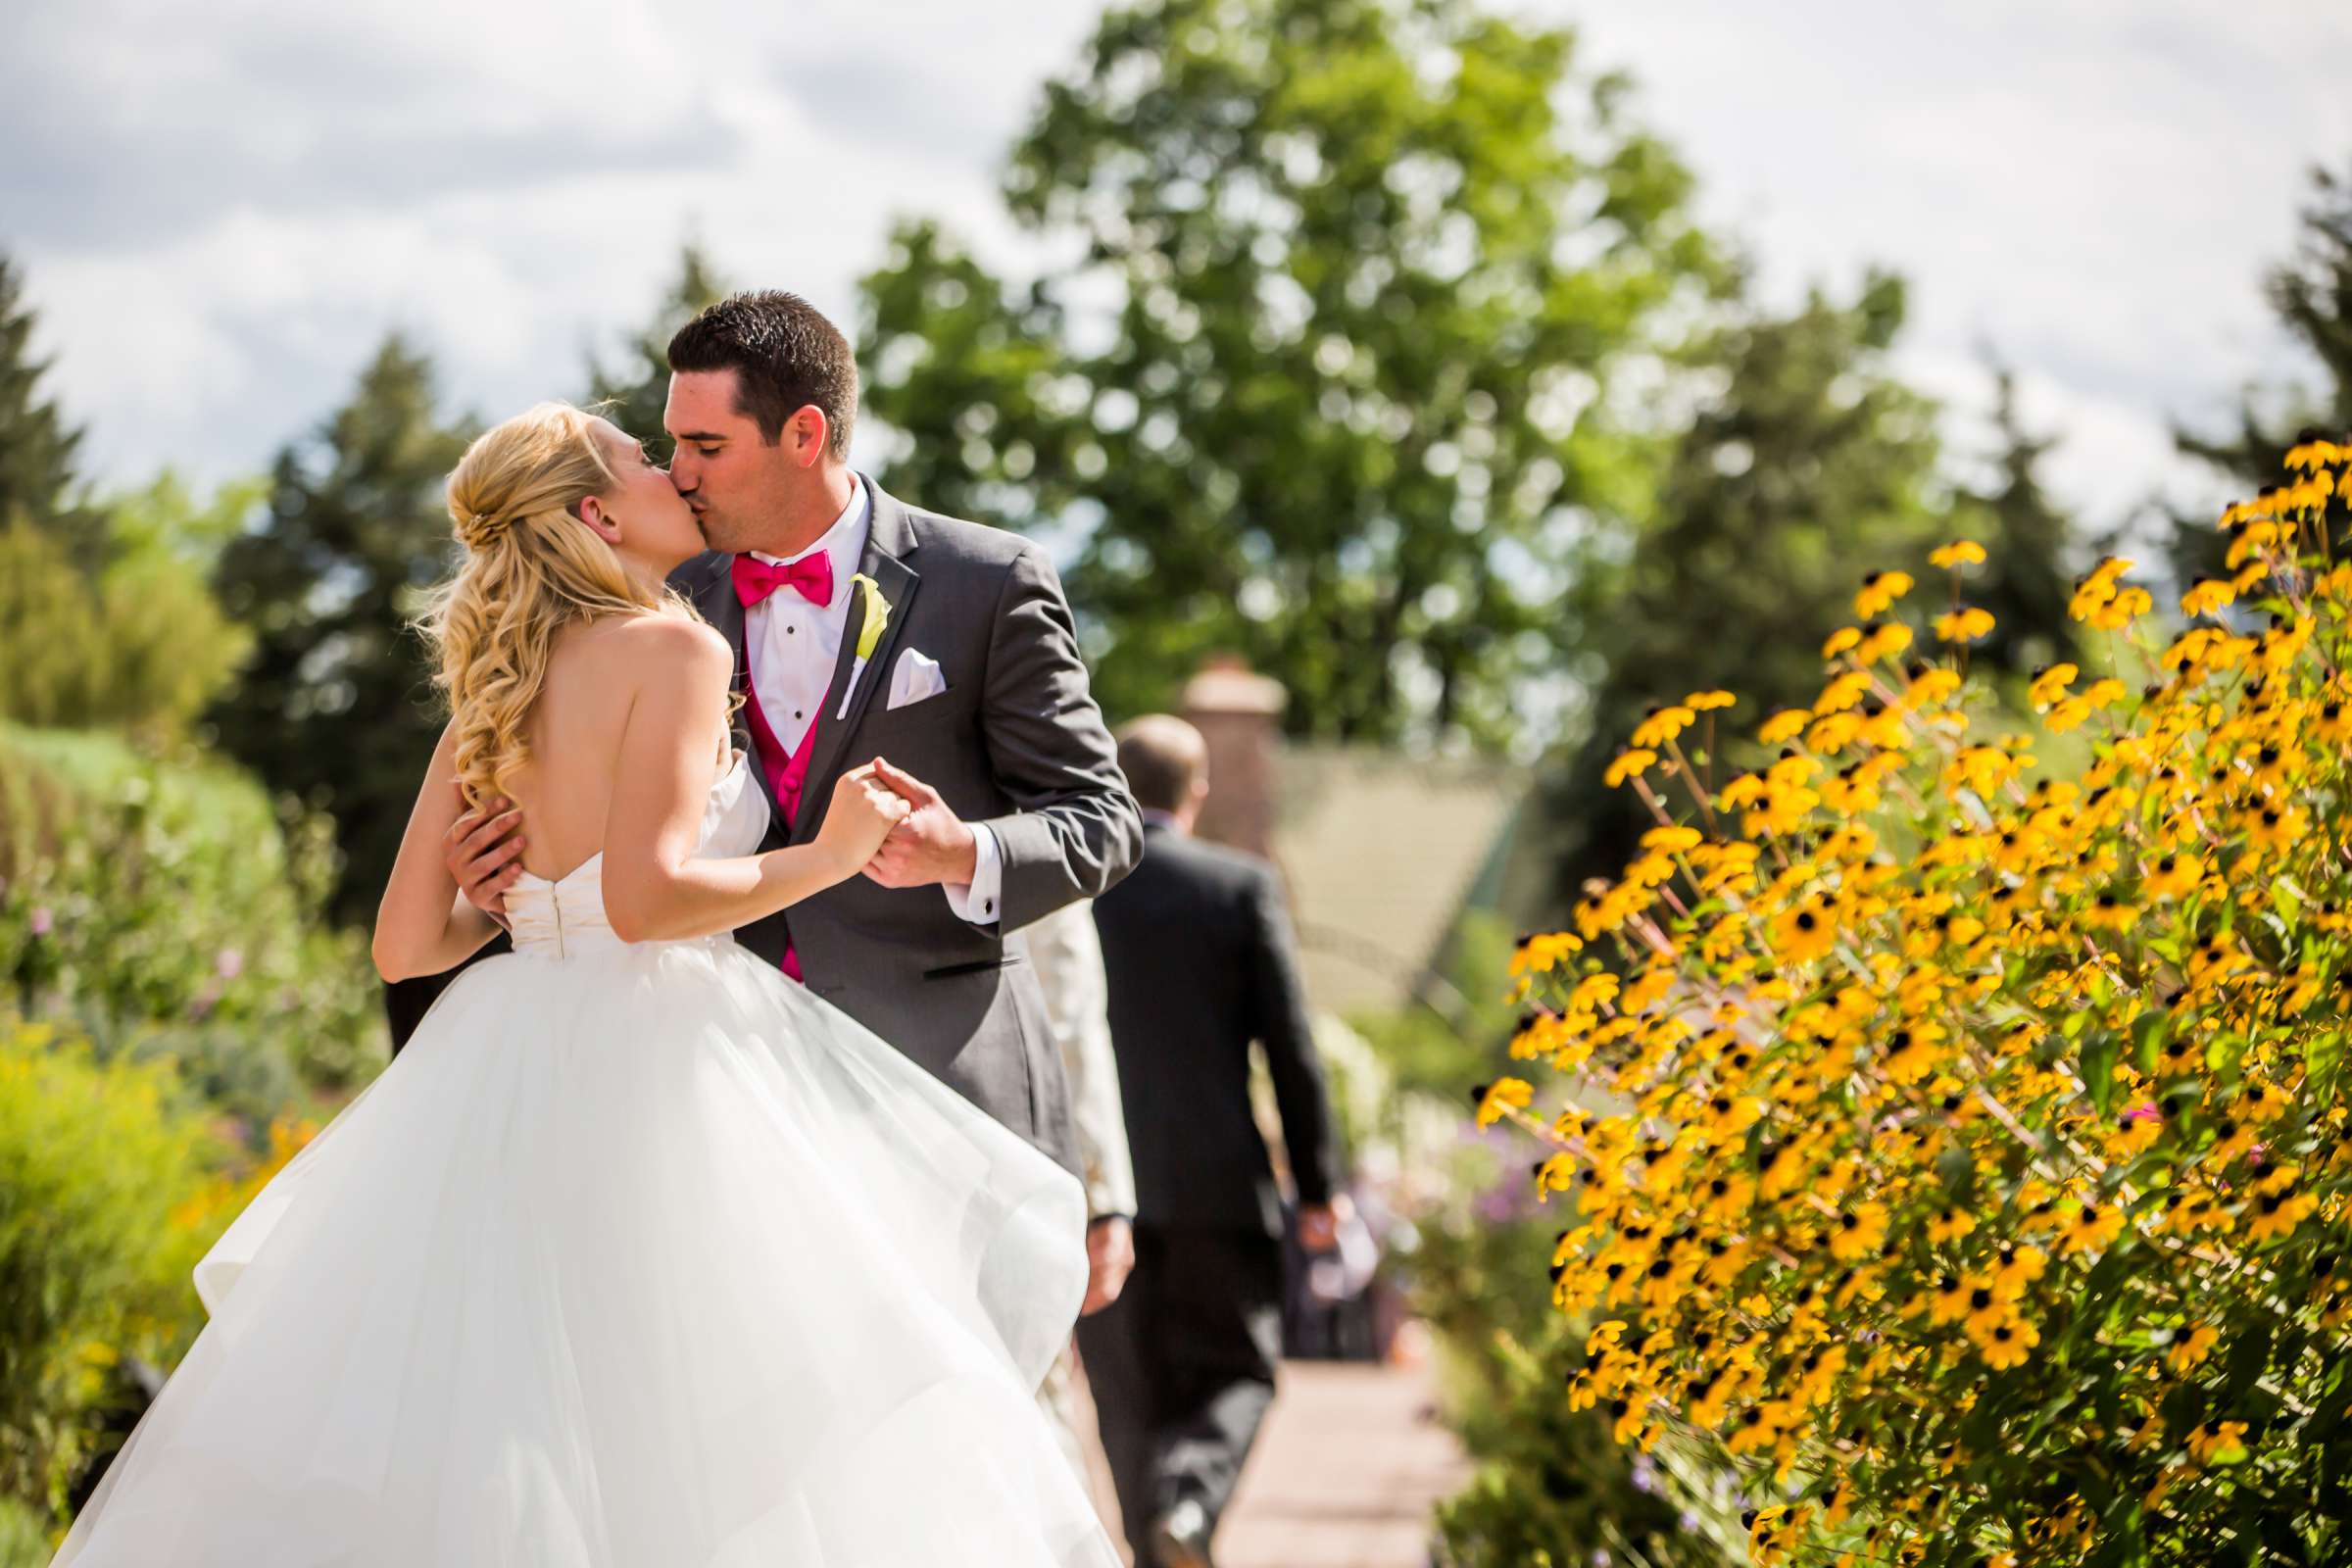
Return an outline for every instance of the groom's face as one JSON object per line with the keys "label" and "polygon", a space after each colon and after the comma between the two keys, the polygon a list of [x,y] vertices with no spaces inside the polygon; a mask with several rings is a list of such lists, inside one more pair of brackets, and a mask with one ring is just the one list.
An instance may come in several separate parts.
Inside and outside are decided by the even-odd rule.
{"label": "groom's face", "polygon": [[768,443],[756,420],[739,407],[737,372],[731,368],[672,374],[663,421],[674,443],[670,480],[692,511],[711,549],[729,553],[773,548],[790,513],[791,487],[805,465],[793,462],[791,430],[783,441]]}

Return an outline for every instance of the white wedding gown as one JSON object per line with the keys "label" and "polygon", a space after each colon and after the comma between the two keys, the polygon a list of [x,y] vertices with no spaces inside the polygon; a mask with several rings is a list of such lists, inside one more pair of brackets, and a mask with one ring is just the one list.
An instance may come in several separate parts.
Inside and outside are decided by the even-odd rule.
{"label": "white wedding gown", "polygon": [[[610,930],[595,859],[556,884],[525,875],[507,896],[517,949],[456,980],[398,1059],[260,1194],[196,1271],[210,1321],[67,1539],[57,1562],[80,1568],[1114,1568],[1118,1560],[1033,1398],[1067,1337],[1085,1287],[1084,1198],[1075,1179],[867,1031],[725,937],[629,946]],[[739,755],[713,789],[702,835],[709,856],[750,854],[764,833],[767,805]]]}

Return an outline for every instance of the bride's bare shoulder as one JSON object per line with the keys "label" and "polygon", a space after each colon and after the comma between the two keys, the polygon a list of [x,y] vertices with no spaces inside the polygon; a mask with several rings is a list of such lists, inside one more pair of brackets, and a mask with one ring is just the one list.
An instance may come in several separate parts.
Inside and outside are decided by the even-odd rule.
{"label": "bride's bare shoulder", "polygon": [[685,615],[646,614],[609,623],[601,629],[604,655],[625,669],[638,687],[680,688],[726,687],[732,678],[734,652],[724,637],[703,620]]}

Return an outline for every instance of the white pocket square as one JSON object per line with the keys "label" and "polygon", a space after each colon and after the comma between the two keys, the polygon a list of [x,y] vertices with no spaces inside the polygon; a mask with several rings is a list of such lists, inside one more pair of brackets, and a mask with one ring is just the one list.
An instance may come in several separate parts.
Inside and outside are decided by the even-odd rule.
{"label": "white pocket square", "polygon": [[895,710],[943,693],[949,688],[938,662],[911,647],[903,651],[894,667],[886,710]]}

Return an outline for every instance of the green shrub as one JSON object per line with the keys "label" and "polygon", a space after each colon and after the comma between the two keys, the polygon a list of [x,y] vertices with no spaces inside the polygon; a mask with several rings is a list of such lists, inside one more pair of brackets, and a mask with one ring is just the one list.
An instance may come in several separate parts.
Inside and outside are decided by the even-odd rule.
{"label": "green shrub", "polygon": [[100,1062],[83,1043],[60,1039],[48,1025],[0,1022],[0,1495],[51,1509],[92,1453],[94,1426],[114,1393],[116,1366],[128,1356],[170,1365],[202,1323],[187,1270],[232,1212],[216,1199],[218,1142],[166,1063]]}
{"label": "green shrub", "polygon": [[[110,522],[104,548],[114,559],[93,577],[74,564],[60,539],[20,519],[0,528],[0,718],[37,725],[122,725],[162,734],[178,734],[228,684],[251,646],[251,634],[225,617],[199,567],[159,545],[113,537],[119,530]],[[124,521],[143,511],[139,504],[124,504]]]}
{"label": "green shrub", "polygon": [[318,913],[333,860],[324,821],[307,814],[284,818],[245,774],[190,752],[161,759],[113,734],[0,727],[0,980],[27,1015],[71,1017],[106,1054],[177,1054],[259,1135],[296,1081],[330,1092],[365,1079],[381,1059],[378,992],[358,933],[328,928]]}
{"label": "green shrub", "polygon": [[0,1568],[44,1568],[54,1553],[52,1535],[37,1510],[0,1496]]}

